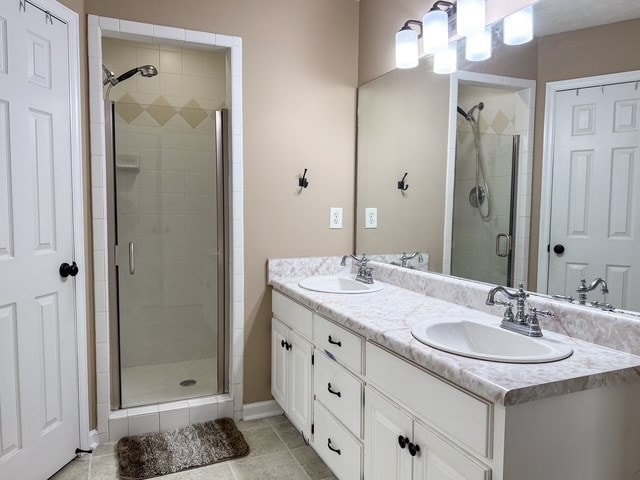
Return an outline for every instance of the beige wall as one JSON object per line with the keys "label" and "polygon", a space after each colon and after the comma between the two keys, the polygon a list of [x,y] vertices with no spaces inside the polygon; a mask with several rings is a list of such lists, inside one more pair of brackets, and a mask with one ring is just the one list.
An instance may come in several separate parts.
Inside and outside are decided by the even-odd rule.
{"label": "beige wall", "polygon": [[[357,223],[356,240],[357,252],[370,254],[420,251],[429,253],[429,270],[442,273],[445,182],[447,155],[449,93],[449,76],[437,75],[422,66],[414,69],[393,71],[359,88],[358,126]],[[378,228],[364,229],[364,210],[368,207],[378,208]],[[405,193],[397,189],[397,183],[407,171],[406,183],[410,186]]]}
{"label": "beige wall", "polygon": [[537,283],[537,267],[539,239],[539,225],[541,186],[546,84],[548,82],[627,71],[640,70],[640,51],[637,46],[640,35],[640,18],[619,23],[543,37],[538,40],[538,69],[536,107],[531,229],[531,236],[529,266],[529,289],[535,290]]}
{"label": "beige wall", "polygon": [[[243,38],[243,68],[245,260],[245,318],[244,403],[251,403],[270,399],[270,290],[266,286],[266,259],[270,257],[343,254],[353,250],[355,99],[357,79],[358,3],[353,0],[275,0],[268,2],[241,0],[111,0],[85,0],[86,13],[238,36]],[[344,229],[328,230],[329,208],[333,206],[344,207]],[[308,167],[309,188],[298,194],[297,177]]]}

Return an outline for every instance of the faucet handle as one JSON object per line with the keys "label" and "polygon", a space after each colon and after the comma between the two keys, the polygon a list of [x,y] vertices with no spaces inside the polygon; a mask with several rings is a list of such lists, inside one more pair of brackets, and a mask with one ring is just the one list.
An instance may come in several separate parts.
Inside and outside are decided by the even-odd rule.
{"label": "faucet handle", "polygon": [[555,317],[554,313],[550,311],[540,310],[534,307],[533,307],[529,309],[530,314],[529,317],[529,323],[533,324],[537,324],[538,322],[538,314],[539,316],[550,317]]}

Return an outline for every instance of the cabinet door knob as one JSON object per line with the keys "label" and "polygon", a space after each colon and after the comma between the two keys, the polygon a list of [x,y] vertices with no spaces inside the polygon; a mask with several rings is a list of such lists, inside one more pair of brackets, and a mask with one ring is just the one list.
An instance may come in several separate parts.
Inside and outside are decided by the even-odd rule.
{"label": "cabinet door knob", "polygon": [[412,457],[417,455],[416,454],[420,451],[420,449],[419,445],[411,443],[408,443],[408,448],[409,452]]}
{"label": "cabinet door knob", "polygon": [[337,345],[339,347],[341,347],[341,341],[337,341],[333,340],[331,335],[328,336],[328,341],[330,344]]}
{"label": "cabinet door knob", "polygon": [[328,439],[328,448],[332,451],[338,454],[339,455],[341,455],[341,450],[339,449],[334,448],[332,445],[331,439],[329,437]]}
{"label": "cabinet door knob", "polygon": [[407,445],[409,442],[409,438],[401,435],[398,438],[398,443],[401,449],[404,449]]}
{"label": "cabinet door knob", "polygon": [[331,383],[328,383],[328,389],[329,393],[330,393],[339,397],[341,397],[341,392],[337,391],[334,391],[331,386]]}
{"label": "cabinet door knob", "polygon": [[565,247],[561,244],[557,244],[553,247],[554,253],[555,253],[559,255],[564,253],[565,249]]}

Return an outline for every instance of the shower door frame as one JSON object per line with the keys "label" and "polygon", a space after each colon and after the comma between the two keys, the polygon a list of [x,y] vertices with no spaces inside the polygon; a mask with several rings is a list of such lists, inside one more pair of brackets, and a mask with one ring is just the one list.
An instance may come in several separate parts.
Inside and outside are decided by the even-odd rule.
{"label": "shower door frame", "polygon": [[111,311],[107,302],[110,292],[106,259],[107,237],[105,180],[106,176],[105,123],[102,78],[102,37],[122,38],[148,43],[166,42],[181,46],[225,51],[229,64],[229,110],[230,148],[226,151],[230,156],[227,187],[228,195],[229,220],[228,291],[229,343],[226,374],[228,378],[229,393],[216,395],[165,405],[164,409],[188,419],[191,413],[201,415],[206,412],[207,417],[229,416],[239,420],[243,415],[244,299],[244,258],[243,163],[242,78],[242,37],[123,20],[89,14],[87,18],[89,85],[89,98],[92,192],[94,208],[92,212],[94,273],[93,286],[95,293],[95,370],[97,379],[96,404],[97,428],[100,442],[115,441],[129,433],[128,423],[140,418],[159,417],[159,408],[112,410],[110,399],[108,318]]}
{"label": "shower door frame", "polygon": [[531,80],[471,72],[458,71],[450,76],[450,88],[448,128],[448,144],[445,201],[444,239],[443,246],[443,274],[451,275],[453,228],[453,212],[455,181],[458,87],[460,82],[475,84],[479,86],[505,88],[519,92],[523,91],[528,98],[529,115],[526,121],[526,130],[516,132],[520,137],[517,185],[518,196],[514,213],[515,225],[516,248],[514,253],[513,272],[512,278],[515,283],[522,281],[526,287],[528,276],[529,242],[529,220],[531,213],[531,201],[535,104],[536,82]]}
{"label": "shower door frame", "polygon": [[[217,223],[216,227],[217,253],[217,328],[217,391],[204,396],[229,393],[229,363],[227,358],[229,349],[230,298],[229,281],[230,264],[229,231],[230,223],[228,190],[230,185],[230,145],[229,110],[225,108],[215,111],[216,200]],[[122,409],[122,403],[120,329],[119,288],[118,269],[121,265],[119,257],[116,187],[115,134],[115,101],[105,98],[104,102],[105,120],[105,148],[107,165],[106,172],[107,253],[108,289],[109,318],[110,376],[110,402],[112,410]]]}

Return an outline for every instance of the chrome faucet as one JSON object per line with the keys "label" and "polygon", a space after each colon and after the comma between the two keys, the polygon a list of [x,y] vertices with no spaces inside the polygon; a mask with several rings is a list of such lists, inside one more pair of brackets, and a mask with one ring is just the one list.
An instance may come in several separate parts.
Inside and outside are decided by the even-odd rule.
{"label": "chrome faucet", "polygon": [[587,293],[594,290],[600,285],[601,287],[601,292],[604,296],[609,292],[606,281],[599,277],[594,280],[587,286],[585,278],[581,279],[580,284],[576,291],[578,294],[578,303],[581,305],[587,305]]}
{"label": "chrome faucet", "polygon": [[408,256],[405,252],[402,254],[399,259],[401,263],[400,266],[406,268],[408,267],[408,261],[416,257],[417,255],[418,259],[418,262],[423,264],[424,260],[422,255],[420,252],[416,252]]}
{"label": "chrome faucet", "polygon": [[[530,295],[524,290],[522,282],[516,292],[511,292],[501,286],[494,287],[489,292],[485,303],[488,305],[501,305],[506,307],[501,324],[504,329],[532,337],[540,337],[543,335],[539,324],[538,315],[553,317],[554,313],[547,311],[541,311],[535,308],[530,308],[529,313],[525,313],[526,307],[526,300]],[[513,303],[506,301],[496,300],[495,297],[499,292],[511,300],[516,300],[516,311],[515,316],[512,309]]]}
{"label": "chrome faucet", "polygon": [[356,261],[356,265],[358,268],[357,274],[355,280],[367,284],[373,284],[373,268],[368,266],[367,264],[369,260],[366,256],[366,254],[363,254],[361,259],[352,254],[343,256],[340,265],[345,267],[347,258],[352,258]]}

